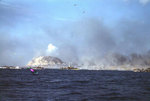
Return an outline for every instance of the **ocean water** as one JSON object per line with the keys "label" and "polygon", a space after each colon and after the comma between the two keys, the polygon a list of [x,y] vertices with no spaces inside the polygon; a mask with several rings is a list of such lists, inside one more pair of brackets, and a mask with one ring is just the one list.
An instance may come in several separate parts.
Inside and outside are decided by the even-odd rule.
{"label": "ocean water", "polygon": [[24,69],[20,70],[6,69],[0,69],[0,101],[150,101],[150,73],[137,73],[129,71],[105,71],[83,70],[55,70],[51,69],[39,70],[39,74],[38,75],[34,75],[28,70]]}

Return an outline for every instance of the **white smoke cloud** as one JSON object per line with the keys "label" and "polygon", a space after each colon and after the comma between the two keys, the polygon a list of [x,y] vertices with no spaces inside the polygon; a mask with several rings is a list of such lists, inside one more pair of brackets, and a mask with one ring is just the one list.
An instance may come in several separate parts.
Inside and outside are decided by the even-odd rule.
{"label": "white smoke cloud", "polygon": [[58,49],[57,47],[50,43],[48,46],[47,51],[48,53],[52,53]]}

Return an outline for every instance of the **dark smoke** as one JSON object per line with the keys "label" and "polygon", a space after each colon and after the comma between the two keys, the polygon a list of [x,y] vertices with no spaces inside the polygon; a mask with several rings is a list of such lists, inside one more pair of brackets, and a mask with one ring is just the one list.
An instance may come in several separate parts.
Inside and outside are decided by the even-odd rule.
{"label": "dark smoke", "polygon": [[108,55],[105,57],[105,61],[107,61],[105,65],[109,66],[107,65],[114,66],[122,65],[137,66],[150,66],[150,52],[149,51],[143,54],[131,53],[133,54],[127,55],[123,55],[118,53],[114,53],[110,55]]}
{"label": "dark smoke", "polygon": [[[150,31],[149,26],[148,28],[149,23],[144,24],[139,22],[135,22],[127,20],[120,23],[113,29],[110,28],[101,21],[97,19],[93,18],[89,18],[91,19],[85,19],[72,24],[72,27],[67,27],[65,28],[70,28],[63,31],[59,34],[63,34],[64,35],[59,35],[59,38],[55,35],[54,39],[61,38],[60,39],[64,44],[60,44],[63,46],[59,46],[61,50],[58,50],[59,55],[57,56],[63,59],[69,58],[68,59],[68,60],[76,62],[80,62],[84,64],[88,64],[96,65],[100,64],[111,65],[123,65],[127,64],[132,65],[149,65],[149,57],[145,54],[148,54],[147,51],[150,50],[150,42],[149,37],[150,39],[150,34],[148,34]],[[71,33],[68,40],[63,37],[64,36],[66,31]],[[115,36],[114,34],[119,34]]]}

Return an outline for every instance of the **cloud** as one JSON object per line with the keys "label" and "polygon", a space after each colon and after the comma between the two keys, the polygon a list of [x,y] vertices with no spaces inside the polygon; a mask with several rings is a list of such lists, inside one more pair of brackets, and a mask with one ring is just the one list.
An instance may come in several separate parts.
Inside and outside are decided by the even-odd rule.
{"label": "cloud", "polygon": [[12,35],[7,32],[0,32],[1,37],[0,38],[0,63],[1,67],[3,65],[22,65],[26,62],[27,62],[29,57],[31,57],[27,54],[30,53],[32,52],[29,49],[28,51],[29,45],[28,46],[26,45],[25,44],[23,41],[13,37]]}
{"label": "cloud", "polygon": [[150,0],[139,0],[140,3],[144,5],[148,4],[150,1]]}
{"label": "cloud", "polygon": [[9,2],[5,1],[0,1],[0,23],[1,21],[0,26],[4,26],[5,24],[5,27],[15,26],[18,22],[24,21],[26,19],[30,19],[30,18],[32,14],[31,15],[32,10],[27,10],[29,9],[25,7],[27,6],[17,3],[19,2],[12,3],[8,1]]}
{"label": "cloud", "polygon": [[125,2],[138,1],[140,4],[145,5],[149,3],[150,1],[150,0],[122,0]]}

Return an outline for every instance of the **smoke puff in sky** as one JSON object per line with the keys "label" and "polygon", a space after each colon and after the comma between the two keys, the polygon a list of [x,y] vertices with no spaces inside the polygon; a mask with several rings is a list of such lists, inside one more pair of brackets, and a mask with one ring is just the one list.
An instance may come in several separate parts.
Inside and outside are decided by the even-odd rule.
{"label": "smoke puff in sky", "polygon": [[57,49],[56,46],[52,45],[54,44],[49,44],[48,47],[47,51],[50,52],[52,52],[56,50]]}
{"label": "smoke puff in sky", "polygon": [[[150,50],[150,23],[149,18],[150,16],[149,11],[150,9],[148,1],[145,1],[145,5],[139,5],[139,0],[135,3],[131,3],[127,4],[123,1],[113,1],[105,0],[107,1],[91,0],[86,1],[69,2],[65,0],[60,3],[56,0],[57,1],[43,1],[35,2],[34,0],[28,1],[4,0],[0,2],[0,27],[1,25],[0,34],[0,65],[26,65],[33,57],[43,55],[50,55],[55,56],[60,58],[64,61],[70,62],[76,62],[87,63],[95,64],[103,62],[102,60],[108,55],[114,53],[119,53],[124,55],[128,55],[134,53],[143,54]],[[21,9],[16,9],[16,7],[21,7]],[[72,5],[77,4],[77,7]],[[82,12],[85,10],[84,15]],[[31,2],[34,2],[32,5]]]}
{"label": "smoke puff in sky", "polygon": [[58,48],[52,44],[50,43],[48,46],[47,51],[46,49],[47,55],[51,55],[55,53],[56,52]]}

